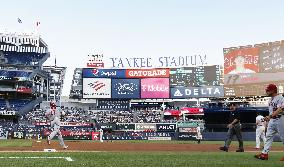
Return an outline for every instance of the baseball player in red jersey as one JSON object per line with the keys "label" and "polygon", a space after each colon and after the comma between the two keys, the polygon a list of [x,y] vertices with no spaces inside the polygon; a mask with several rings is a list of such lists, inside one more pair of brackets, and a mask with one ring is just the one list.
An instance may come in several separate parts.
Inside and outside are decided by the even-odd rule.
{"label": "baseball player in red jersey", "polygon": [[47,142],[50,146],[51,139],[52,140],[55,135],[58,135],[58,138],[61,146],[65,149],[66,149],[69,147],[65,145],[63,138],[60,131],[60,117],[62,114],[64,115],[62,110],[57,108],[55,102],[51,101],[53,102],[50,102],[50,108],[46,113],[45,115],[49,118],[50,122],[50,123],[52,130],[51,134],[47,137]]}
{"label": "baseball player in red jersey", "polygon": [[[262,160],[268,160],[268,154],[270,150],[273,140],[273,138],[277,132],[279,134],[282,141],[284,144],[284,117],[282,114],[284,106],[284,99],[282,95],[278,95],[277,90],[277,86],[273,84],[269,84],[266,88],[266,94],[272,98],[269,101],[269,116],[265,117],[268,123],[266,135],[266,140],[265,142],[263,151],[259,154],[255,155],[255,158]],[[284,161],[284,158],[282,158],[281,161]]]}

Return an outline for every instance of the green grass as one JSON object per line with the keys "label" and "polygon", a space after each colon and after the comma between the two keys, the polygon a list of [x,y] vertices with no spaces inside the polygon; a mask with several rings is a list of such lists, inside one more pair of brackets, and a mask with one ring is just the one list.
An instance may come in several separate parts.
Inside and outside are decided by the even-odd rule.
{"label": "green grass", "polygon": [[225,152],[217,153],[198,153],[186,152],[188,153],[166,152],[161,153],[159,152],[152,153],[146,152],[148,153],[111,152],[93,153],[88,152],[84,153],[17,153],[0,153],[0,157],[6,157],[19,156],[23,157],[46,156],[63,156],[70,157],[75,161],[69,162],[64,159],[1,159],[0,166],[42,166],[46,167],[63,166],[76,166],[80,167],[85,166],[95,166],[114,167],[118,166],[129,167],[144,167],[148,166],[161,167],[159,166],[168,167],[178,166],[185,167],[203,167],[201,166],[208,167],[254,167],[271,167],[269,166],[278,167],[283,167],[284,163],[279,161],[279,160],[283,154],[278,153],[271,153],[269,161],[264,161],[258,160],[253,158],[254,153],[223,153]]}
{"label": "green grass", "polygon": [[[115,142],[134,143],[154,143],[171,144],[195,144],[198,142],[194,141],[180,141],[176,140],[170,141],[157,141],[141,140],[127,140],[123,141],[117,140],[119,141],[112,141]],[[213,144],[224,145],[224,141],[202,141],[201,144]],[[255,147],[255,141],[244,141],[244,146],[247,147],[245,146],[251,147]],[[279,146],[284,148],[282,142],[273,142],[273,146]],[[236,141],[232,141],[231,145],[238,145],[238,142]]]}
{"label": "green grass", "polygon": [[[217,152],[212,152],[208,153],[202,152],[141,152],[143,153],[135,152],[64,152],[46,153],[42,152],[38,153],[24,153],[0,152],[0,166],[37,166],[35,167],[41,166],[45,167],[64,166],[68,167],[72,166],[76,166],[80,167],[85,166],[95,166],[114,167],[118,166],[129,167],[144,167],[148,166],[161,167],[159,166],[168,167],[178,166],[185,167],[209,167],[252,167],[269,167],[271,166],[276,167],[284,166],[284,162],[280,162],[279,160],[284,154],[284,153],[271,153],[269,161],[261,161],[253,158],[254,153]],[[0,147],[30,147],[32,144],[32,140],[0,140]],[[193,141],[114,141],[117,142],[144,143],[165,143],[186,144],[197,143]],[[69,162],[65,159],[10,159],[7,157],[47,157],[70,157],[75,161]],[[215,144],[222,145],[224,141],[203,141],[204,144]],[[254,146],[255,142],[251,141],[249,142],[245,141],[245,146]],[[273,146],[282,146],[281,142],[275,142]],[[235,140],[231,145],[238,145]],[[84,140],[80,142],[84,145]]]}
{"label": "green grass", "polygon": [[15,147],[31,147],[32,145],[32,140],[15,139],[14,139],[10,140],[0,140],[0,147],[6,147],[4,148]]}

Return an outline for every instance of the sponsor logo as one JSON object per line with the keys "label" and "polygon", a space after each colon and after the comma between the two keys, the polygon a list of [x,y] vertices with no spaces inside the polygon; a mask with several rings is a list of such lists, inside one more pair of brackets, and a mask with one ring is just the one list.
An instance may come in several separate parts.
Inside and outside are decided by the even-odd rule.
{"label": "sponsor logo", "polygon": [[150,125],[146,124],[142,125],[138,124],[136,125],[137,129],[136,127],[137,130],[142,129],[156,129],[156,126],[154,125]]}
{"label": "sponsor logo", "polygon": [[99,70],[97,69],[93,69],[92,72],[93,75],[95,76],[99,76]]}
{"label": "sponsor logo", "polygon": [[174,94],[174,96],[179,97],[183,96],[184,95],[180,92],[181,91],[177,89]]}
{"label": "sponsor logo", "polygon": [[92,88],[96,90],[94,91],[97,91],[101,89],[106,86],[104,83],[97,81],[93,83],[89,83],[88,85]]}
{"label": "sponsor logo", "polygon": [[128,83],[126,84],[118,83],[115,85],[115,89],[117,92],[117,94],[124,95],[129,94],[127,95],[131,94],[134,94],[137,89],[138,91],[138,85],[134,83]]}
{"label": "sponsor logo", "polygon": [[148,69],[150,70],[144,69],[146,70],[127,70],[127,77],[132,78],[151,77],[169,77],[169,69]]}
{"label": "sponsor logo", "polygon": [[175,127],[177,126],[173,125],[159,125],[158,129],[161,130],[175,130]]}
{"label": "sponsor logo", "polygon": [[148,137],[148,140],[153,140],[157,141],[166,140],[171,140],[171,137]]}
{"label": "sponsor logo", "polygon": [[169,87],[166,85],[142,85],[142,89],[143,91],[152,92],[165,92],[169,91]]}

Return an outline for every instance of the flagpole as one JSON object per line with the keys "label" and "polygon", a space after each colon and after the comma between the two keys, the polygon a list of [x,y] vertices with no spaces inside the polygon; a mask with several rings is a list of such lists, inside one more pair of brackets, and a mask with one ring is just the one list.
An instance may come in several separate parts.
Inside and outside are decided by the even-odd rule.
{"label": "flagpole", "polygon": [[[55,54],[54,65],[54,70],[55,72],[56,64],[56,56]],[[55,95],[56,97],[55,92],[55,78],[54,81],[54,101],[55,99]]]}

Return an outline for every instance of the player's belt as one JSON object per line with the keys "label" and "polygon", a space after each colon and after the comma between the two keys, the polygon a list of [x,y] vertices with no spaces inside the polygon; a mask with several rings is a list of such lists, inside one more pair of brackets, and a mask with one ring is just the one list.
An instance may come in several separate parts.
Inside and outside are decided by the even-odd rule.
{"label": "player's belt", "polygon": [[279,115],[272,117],[272,119],[277,119],[281,118],[282,115]]}

